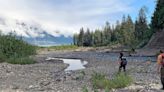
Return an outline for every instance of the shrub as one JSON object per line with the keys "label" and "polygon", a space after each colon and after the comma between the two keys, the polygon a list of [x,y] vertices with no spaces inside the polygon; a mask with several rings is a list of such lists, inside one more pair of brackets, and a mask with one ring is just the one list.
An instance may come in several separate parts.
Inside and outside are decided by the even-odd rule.
{"label": "shrub", "polygon": [[86,86],[85,85],[82,89],[82,92],[89,92]]}
{"label": "shrub", "polygon": [[[17,64],[15,63],[19,64],[17,63],[23,64],[28,63],[26,64],[32,63],[31,59],[29,57],[29,60],[27,60],[29,56],[35,54],[36,52],[36,47],[29,44],[22,40],[22,38],[19,38],[14,35],[15,34],[10,33],[9,35],[4,35],[0,34],[0,62],[4,61],[2,62],[6,61],[10,63],[14,63]],[[25,57],[27,58],[24,58]],[[26,61],[23,61],[24,60]]]}
{"label": "shrub", "polygon": [[93,74],[91,79],[93,86],[94,89],[103,89],[107,90],[117,88],[122,88],[130,85],[133,81],[131,77],[125,74],[120,73],[120,74],[115,75],[113,79],[107,79],[104,74],[97,73],[93,72],[95,73]]}
{"label": "shrub", "polygon": [[130,85],[132,82],[133,81],[131,77],[123,73],[119,73],[121,74],[114,75],[116,76],[111,80],[113,84],[113,87],[116,88],[122,88]]}

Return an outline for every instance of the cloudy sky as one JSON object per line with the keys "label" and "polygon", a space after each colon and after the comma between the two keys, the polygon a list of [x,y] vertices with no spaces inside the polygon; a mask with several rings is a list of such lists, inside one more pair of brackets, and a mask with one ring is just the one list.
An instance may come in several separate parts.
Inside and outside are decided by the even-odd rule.
{"label": "cloudy sky", "polygon": [[53,30],[57,30],[61,33],[67,35],[71,35],[74,33],[78,32],[81,27],[87,28],[88,27],[91,29],[100,28],[104,25],[106,21],[108,21],[112,24],[114,24],[116,20],[121,20],[123,14],[132,16],[133,20],[135,20],[137,16],[139,10],[142,6],[146,6],[148,9],[147,16],[149,21],[154,10],[155,2],[155,0],[0,0],[0,16],[6,16],[4,17],[28,21],[33,21],[40,24],[45,28],[48,30],[49,28],[51,32]]}

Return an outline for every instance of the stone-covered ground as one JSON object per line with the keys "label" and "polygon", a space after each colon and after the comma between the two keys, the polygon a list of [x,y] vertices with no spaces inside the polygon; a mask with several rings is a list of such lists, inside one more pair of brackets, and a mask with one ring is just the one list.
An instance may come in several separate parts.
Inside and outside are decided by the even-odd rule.
{"label": "stone-covered ground", "polygon": [[[109,58],[109,54],[104,53],[100,52],[86,51],[88,52],[52,52],[45,54],[36,55],[34,59],[38,62],[36,64],[28,65],[14,65],[5,63],[1,63],[0,66],[0,92],[82,92],[82,87],[86,85],[90,91],[90,92],[94,92],[92,90],[92,86],[90,82],[91,74],[95,71],[100,73],[104,73],[108,78],[112,78],[112,77],[118,70],[118,62],[110,61]],[[156,71],[157,70],[156,63],[154,62],[128,61],[127,71],[129,75],[133,77],[134,81],[134,83],[130,86],[125,88],[119,89],[113,89],[112,92],[163,92],[160,90],[161,86],[159,76]],[[89,62],[86,66],[86,69],[68,72],[64,72],[64,70],[68,65],[63,63],[62,61],[56,60],[46,61],[45,59],[48,57],[53,57],[74,58],[79,58]],[[82,77],[81,76],[81,71],[84,71],[86,75]],[[104,92],[103,90],[99,90],[99,92]]]}

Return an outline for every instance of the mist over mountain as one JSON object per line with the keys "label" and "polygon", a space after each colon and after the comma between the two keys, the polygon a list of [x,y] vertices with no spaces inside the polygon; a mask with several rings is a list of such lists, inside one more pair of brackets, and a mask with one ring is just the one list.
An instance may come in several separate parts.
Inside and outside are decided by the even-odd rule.
{"label": "mist over mountain", "polygon": [[17,35],[18,36],[23,38],[23,40],[24,40],[31,44],[42,46],[49,46],[56,45],[71,44],[72,42],[72,38],[71,36],[67,36],[67,37],[62,34],[57,30],[50,30],[46,29],[39,24],[35,22],[31,21],[30,22],[28,21],[23,21],[11,19],[3,18],[5,17],[0,17],[0,29],[1,33],[6,35],[7,34],[11,33],[11,32]]}

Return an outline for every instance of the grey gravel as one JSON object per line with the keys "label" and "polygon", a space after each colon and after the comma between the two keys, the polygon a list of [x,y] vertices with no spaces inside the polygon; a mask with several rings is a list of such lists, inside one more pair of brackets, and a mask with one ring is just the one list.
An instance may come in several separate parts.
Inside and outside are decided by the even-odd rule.
{"label": "grey gravel", "polygon": [[[115,73],[117,73],[119,67],[118,62],[114,61],[110,61],[109,58],[110,58],[109,53],[96,52],[90,51],[86,51],[88,52],[50,52],[47,54],[41,55],[37,55],[34,57],[37,62],[36,64],[26,65],[14,65],[6,63],[1,63],[0,66],[0,92],[82,92],[82,87],[87,86],[87,87],[90,91],[88,92],[93,92],[92,89],[92,85],[90,79],[93,72],[94,71],[101,73],[104,73],[108,78],[112,78]],[[132,76],[134,80],[134,83],[128,87],[120,89],[114,89],[110,92],[162,92],[160,89],[161,85],[159,76],[156,71],[156,63],[154,62],[148,63],[150,62],[145,62],[135,61],[137,62],[128,61],[127,71],[130,76]],[[74,71],[66,72],[64,70],[68,65],[63,63],[62,61],[48,61],[44,60],[48,57],[77,58],[82,59],[89,62],[86,66],[86,69]],[[82,75],[81,71],[85,71],[85,75]],[[100,92],[104,92],[106,91],[100,90],[98,91]]]}

